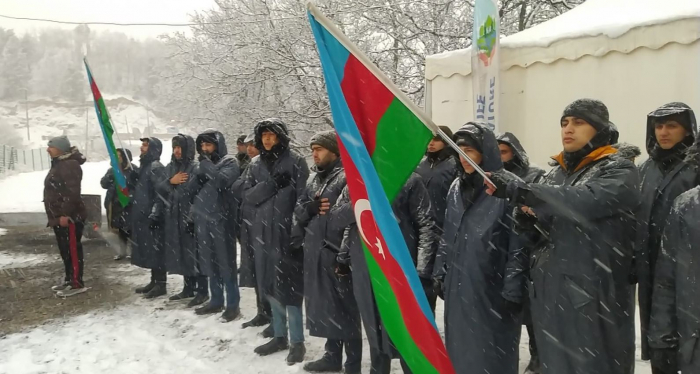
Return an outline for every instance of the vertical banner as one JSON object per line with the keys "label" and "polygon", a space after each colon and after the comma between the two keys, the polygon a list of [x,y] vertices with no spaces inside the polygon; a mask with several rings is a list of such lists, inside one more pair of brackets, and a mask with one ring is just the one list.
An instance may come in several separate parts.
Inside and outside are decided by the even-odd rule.
{"label": "vertical banner", "polygon": [[473,91],[473,102],[474,116],[476,121],[487,123],[494,131],[498,133],[499,87],[499,72],[500,68],[499,57],[500,53],[499,48],[500,25],[497,0],[475,0],[472,41],[471,72]]}

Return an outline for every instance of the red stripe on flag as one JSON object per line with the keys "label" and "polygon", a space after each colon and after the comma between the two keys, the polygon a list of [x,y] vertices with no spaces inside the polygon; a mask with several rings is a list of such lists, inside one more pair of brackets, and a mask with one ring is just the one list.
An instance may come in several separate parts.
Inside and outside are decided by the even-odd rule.
{"label": "red stripe on flag", "polygon": [[95,80],[91,78],[90,81],[90,85],[93,96],[95,101],[98,101],[103,98],[102,97],[100,92],[96,84]]}
{"label": "red stripe on flag", "polygon": [[[373,215],[370,210],[369,213],[360,213],[360,220],[357,224],[364,242],[375,260],[379,265],[389,282],[398,302],[406,328],[417,346],[431,364],[442,374],[455,373],[442,340],[432,323],[427,319],[416,298],[401,267],[392,256],[381,233],[378,228]],[[349,187],[353,209],[356,201],[364,199],[368,201],[368,194],[363,180],[353,161],[339,138],[341,157],[345,170],[347,183]]]}
{"label": "red stripe on flag", "polygon": [[373,154],[376,144],[376,130],[379,122],[385,113],[395,97],[382,82],[359,61],[354,55],[350,54],[346,63],[343,80],[341,83],[341,88],[350,111],[356,123],[370,156]]}

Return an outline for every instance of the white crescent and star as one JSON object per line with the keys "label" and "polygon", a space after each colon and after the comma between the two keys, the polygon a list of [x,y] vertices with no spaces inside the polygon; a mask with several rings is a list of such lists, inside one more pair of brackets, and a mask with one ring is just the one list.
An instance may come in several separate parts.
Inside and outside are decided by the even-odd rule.
{"label": "white crescent and star", "polygon": [[[363,212],[367,211],[372,212],[370,204],[367,199],[360,199],[355,202],[354,208],[354,212],[359,232],[366,244],[371,242],[366,236],[363,229],[362,224],[361,216]],[[386,259],[383,247],[378,237],[375,237],[376,243],[374,243],[376,246],[379,254],[386,260]]]}

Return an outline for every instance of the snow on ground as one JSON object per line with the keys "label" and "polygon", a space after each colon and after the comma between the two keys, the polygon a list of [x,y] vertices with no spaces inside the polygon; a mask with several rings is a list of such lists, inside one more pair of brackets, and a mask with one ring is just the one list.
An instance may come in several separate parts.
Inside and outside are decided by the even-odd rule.
{"label": "snow on ground", "polygon": [[[12,175],[0,180],[0,191],[4,191],[0,196],[0,213],[33,212],[44,212],[43,198],[44,180],[48,172],[47,170],[33,172],[23,173]],[[99,162],[87,162],[82,165],[83,172],[82,189],[82,194],[100,194],[103,202],[107,191],[100,186],[100,181],[110,167],[109,161],[101,161]],[[169,163],[172,153],[172,147],[170,141],[163,142],[163,153],[161,157],[161,162],[165,164]],[[135,162],[133,163],[138,164],[138,155],[134,154]]]}
{"label": "snow on ground", "polygon": [[6,234],[7,233],[7,229],[1,228],[0,229],[0,236],[2,236]]}
{"label": "snow on ground", "polygon": [[42,254],[14,253],[6,251],[0,251],[0,270],[23,268],[30,267],[43,263],[56,261],[61,257]]}

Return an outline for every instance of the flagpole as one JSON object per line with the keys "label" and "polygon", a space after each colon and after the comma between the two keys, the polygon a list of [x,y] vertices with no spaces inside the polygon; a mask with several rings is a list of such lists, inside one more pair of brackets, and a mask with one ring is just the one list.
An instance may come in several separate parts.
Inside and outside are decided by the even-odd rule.
{"label": "flagpole", "polygon": [[438,127],[426,113],[422,110],[401,90],[351,41],[326,17],[320,11],[312,2],[307,2],[307,8],[316,20],[352,54],[386,86],[414,115],[420,119],[423,124],[433,132],[433,134],[438,135],[463,158],[491,185],[495,185],[486,174],[482,168],[477,164],[448,136]]}
{"label": "flagpole", "polygon": [[[121,148],[125,149],[121,140],[119,136],[119,133],[116,127],[116,123],[112,120],[111,116],[107,110],[107,115],[109,120],[111,124],[115,124],[111,127],[116,135],[118,141]],[[94,82],[96,82],[93,71],[89,66],[89,63],[86,56],[84,56],[84,62],[87,67]],[[123,152],[124,156],[127,160],[129,169],[133,169],[132,165],[127,152]],[[97,109],[97,103],[95,102],[95,105]],[[95,99],[93,94],[93,96],[93,102]],[[106,103],[105,106],[106,109]],[[99,116],[99,110],[98,113]]]}

